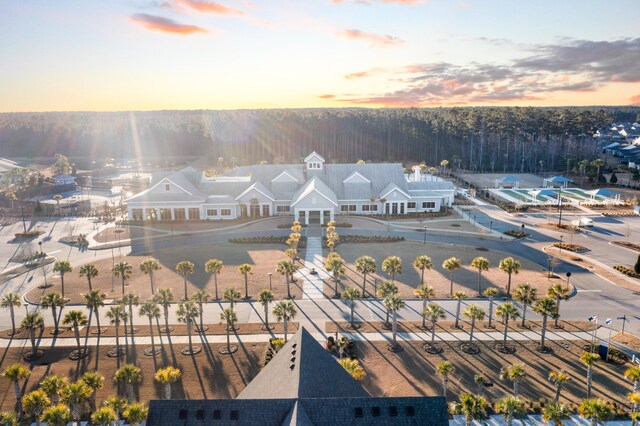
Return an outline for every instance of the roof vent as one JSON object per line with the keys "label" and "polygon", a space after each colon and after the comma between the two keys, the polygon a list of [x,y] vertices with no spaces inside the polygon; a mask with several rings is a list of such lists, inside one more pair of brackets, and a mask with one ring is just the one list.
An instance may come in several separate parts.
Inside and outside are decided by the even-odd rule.
{"label": "roof vent", "polygon": [[236,410],[231,410],[230,413],[230,420],[238,420],[239,418],[239,412]]}
{"label": "roof vent", "polygon": [[294,357],[292,357],[290,361],[293,363],[295,363],[296,358]]}
{"label": "roof vent", "polygon": [[200,409],[196,411],[196,419],[199,420],[204,420],[204,410]]}
{"label": "roof vent", "polygon": [[179,419],[182,420],[187,420],[188,418],[188,410],[184,409],[181,409],[179,412]]}
{"label": "roof vent", "polygon": [[291,364],[290,366],[290,370],[293,371],[295,367],[295,364]]}
{"label": "roof vent", "polygon": [[295,355],[297,351],[295,349],[291,351],[291,355]]}
{"label": "roof vent", "polygon": [[292,346],[294,348],[298,347],[297,346],[297,343],[293,343]]}
{"label": "roof vent", "polygon": [[371,412],[373,417],[379,417],[381,413],[380,407],[376,406],[375,406],[371,408]]}
{"label": "roof vent", "polygon": [[415,414],[415,410],[413,406],[406,406],[405,408],[406,416],[411,417],[413,417]]}
{"label": "roof vent", "polygon": [[216,409],[216,410],[213,411],[213,419],[216,420],[220,420],[221,418],[221,410]]}
{"label": "roof vent", "polygon": [[398,415],[398,411],[396,406],[391,406],[387,408],[389,409],[388,410],[389,416],[394,417],[395,417]]}
{"label": "roof vent", "polygon": [[355,417],[363,417],[364,414],[363,411],[362,407],[355,407]]}

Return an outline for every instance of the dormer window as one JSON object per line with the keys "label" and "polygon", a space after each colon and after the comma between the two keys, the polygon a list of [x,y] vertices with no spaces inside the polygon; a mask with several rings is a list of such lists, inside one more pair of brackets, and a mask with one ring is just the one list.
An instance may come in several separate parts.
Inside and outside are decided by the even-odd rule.
{"label": "dormer window", "polygon": [[321,163],[308,163],[308,168],[311,169],[321,169]]}
{"label": "dormer window", "polygon": [[165,183],[164,185],[165,191],[170,191],[171,189],[171,185],[169,183]]}

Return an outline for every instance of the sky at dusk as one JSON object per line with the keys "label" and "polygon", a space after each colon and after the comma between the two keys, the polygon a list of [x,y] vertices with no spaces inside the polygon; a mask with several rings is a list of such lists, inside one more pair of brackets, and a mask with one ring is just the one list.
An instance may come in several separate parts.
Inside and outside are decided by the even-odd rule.
{"label": "sky at dusk", "polygon": [[640,103],[640,20],[636,19],[638,0],[290,0],[159,0],[155,1],[121,0],[0,0],[0,112],[25,111],[90,111],[320,107],[427,107],[461,105],[636,105]]}

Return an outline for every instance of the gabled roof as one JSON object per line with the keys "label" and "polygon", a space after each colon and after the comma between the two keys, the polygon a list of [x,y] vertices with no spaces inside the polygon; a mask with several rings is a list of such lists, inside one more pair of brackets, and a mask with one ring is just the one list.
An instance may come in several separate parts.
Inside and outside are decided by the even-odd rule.
{"label": "gabled roof", "polygon": [[371,181],[357,171],[353,171],[348,177],[343,180],[343,183],[367,183],[367,184],[371,183]]}
{"label": "gabled roof", "polygon": [[294,183],[292,182],[298,183],[298,180],[287,171],[285,170],[273,179],[271,179],[272,184],[273,183]]}
{"label": "gabled roof", "polygon": [[601,189],[596,189],[585,192],[591,195],[598,195],[608,197],[616,196],[619,195],[618,193],[608,189],[604,188],[599,188]]}
{"label": "gabled roof", "polygon": [[[197,189],[190,179],[194,177],[192,172],[196,171],[190,167],[171,174],[157,181],[150,187],[144,191],[126,200],[128,202],[143,202],[147,201],[158,202],[181,201],[187,201],[202,202],[208,197]],[[153,191],[163,183],[169,183],[180,189],[181,193],[172,192],[151,194],[152,190]]]}
{"label": "gabled roof", "polygon": [[572,180],[563,176],[554,176],[552,177],[544,179],[549,182],[559,183],[572,182],[574,182]]}
{"label": "gabled roof", "polygon": [[255,190],[263,195],[273,201],[275,200],[275,198],[271,192],[260,182],[256,182],[248,188],[235,198],[237,201],[252,190]]}
{"label": "gabled roof", "polygon": [[387,195],[394,191],[398,191],[403,194],[408,198],[411,198],[411,196],[397,185],[395,183],[391,183],[385,187],[379,194],[379,198],[386,198]]}
{"label": "gabled roof", "polygon": [[324,163],[325,161],[324,157],[317,153],[318,152],[313,151],[313,152],[306,157],[305,157],[304,161],[305,163],[313,159],[314,157],[318,159]]}
{"label": "gabled roof", "polygon": [[292,207],[313,192],[317,193],[326,199],[337,207],[338,205],[338,201],[335,193],[320,179],[316,176],[314,176],[302,187],[293,195],[291,206]]}
{"label": "gabled roof", "polygon": [[299,330],[278,352],[273,358],[239,395],[236,399],[334,398],[369,397],[368,393],[315,339],[302,325]]}
{"label": "gabled roof", "polygon": [[557,197],[558,195],[555,191],[546,189],[540,189],[538,190],[530,191],[527,193],[535,197],[536,197],[540,195],[550,197]]}

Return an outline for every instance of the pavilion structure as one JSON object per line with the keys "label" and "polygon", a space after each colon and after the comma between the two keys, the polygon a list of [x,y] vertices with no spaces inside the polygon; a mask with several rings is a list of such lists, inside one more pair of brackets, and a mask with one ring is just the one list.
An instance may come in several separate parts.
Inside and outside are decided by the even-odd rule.
{"label": "pavilion structure", "polygon": [[520,179],[517,178],[512,176],[505,176],[501,178],[497,178],[495,181],[495,189],[510,187],[514,189],[518,189],[520,186]]}
{"label": "pavilion structure", "polygon": [[549,178],[545,178],[543,182],[543,188],[549,188],[549,187],[553,188],[557,187],[566,188],[568,187],[568,184],[573,182],[572,180],[566,177],[562,176],[554,176]]}

